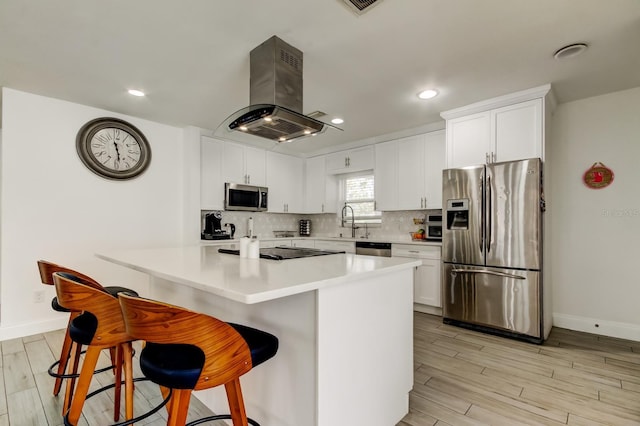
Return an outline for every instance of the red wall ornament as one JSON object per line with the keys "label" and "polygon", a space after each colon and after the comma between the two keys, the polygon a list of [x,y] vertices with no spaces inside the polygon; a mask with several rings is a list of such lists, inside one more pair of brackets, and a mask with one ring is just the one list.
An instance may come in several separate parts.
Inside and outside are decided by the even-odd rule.
{"label": "red wall ornament", "polygon": [[604,188],[608,186],[613,182],[614,176],[613,171],[600,162],[595,162],[593,166],[586,171],[583,176],[583,181],[586,186],[592,189],[600,189]]}

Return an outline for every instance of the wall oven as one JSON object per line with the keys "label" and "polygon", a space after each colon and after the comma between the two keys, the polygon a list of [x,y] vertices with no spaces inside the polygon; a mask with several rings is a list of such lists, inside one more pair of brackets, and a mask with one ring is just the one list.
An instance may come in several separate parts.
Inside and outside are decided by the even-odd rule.
{"label": "wall oven", "polygon": [[268,190],[266,187],[229,183],[225,183],[225,197],[224,208],[228,211],[267,211],[268,205]]}
{"label": "wall oven", "polygon": [[436,214],[427,214],[425,220],[425,239],[428,241],[442,241],[442,213]]}

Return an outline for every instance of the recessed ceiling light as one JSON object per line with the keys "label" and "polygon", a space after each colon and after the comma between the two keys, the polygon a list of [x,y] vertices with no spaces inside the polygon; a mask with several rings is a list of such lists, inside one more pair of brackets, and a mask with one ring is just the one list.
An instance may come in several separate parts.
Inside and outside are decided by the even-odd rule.
{"label": "recessed ceiling light", "polygon": [[344,122],[344,120],[340,118],[335,118],[331,120],[331,124],[332,123],[337,125],[338,124],[343,124]]}
{"label": "recessed ceiling light", "polygon": [[128,92],[129,94],[134,96],[141,97],[145,96],[145,94],[143,91],[135,89],[129,89]]}
{"label": "recessed ceiling light", "polygon": [[419,92],[417,95],[419,98],[424,100],[433,98],[438,95],[438,91],[433,89],[430,89]]}
{"label": "recessed ceiling light", "polygon": [[576,56],[584,52],[589,46],[585,43],[574,43],[576,44],[571,44],[563,47],[557,50],[553,55],[555,59],[564,59]]}

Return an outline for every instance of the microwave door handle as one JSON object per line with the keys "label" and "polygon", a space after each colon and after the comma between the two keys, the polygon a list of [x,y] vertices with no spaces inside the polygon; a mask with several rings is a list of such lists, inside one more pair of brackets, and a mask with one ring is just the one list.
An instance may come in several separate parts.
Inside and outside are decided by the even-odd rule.
{"label": "microwave door handle", "polygon": [[518,275],[484,269],[475,269],[473,270],[469,269],[465,269],[455,268],[450,271],[453,272],[460,273],[481,274],[485,274],[508,278],[523,280],[527,278],[525,277]]}

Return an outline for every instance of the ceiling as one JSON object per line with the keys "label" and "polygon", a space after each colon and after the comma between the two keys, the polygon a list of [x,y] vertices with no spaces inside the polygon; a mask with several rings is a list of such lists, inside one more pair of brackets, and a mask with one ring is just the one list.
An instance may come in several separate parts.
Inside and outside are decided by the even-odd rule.
{"label": "ceiling", "polygon": [[[249,104],[249,51],[275,34],[304,53],[304,114],[319,110],[328,114],[321,121],[337,116],[344,118],[343,131],[328,129],[325,134],[279,145],[262,138],[248,143],[302,156],[336,150],[338,145],[383,138],[413,128],[442,127],[440,112],[505,94],[551,83],[559,103],[640,86],[640,0],[382,0],[363,15],[354,14],[342,0],[193,0],[186,2],[163,0],[28,0],[1,0],[0,5],[0,85],[177,126],[196,126],[213,132],[232,113]],[[589,43],[589,49],[582,55],[559,61],[552,54],[562,46],[577,42]],[[438,88],[440,96],[428,101],[419,100],[415,94],[425,88]],[[138,99],[125,93],[128,88],[142,88],[148,96]]]}

